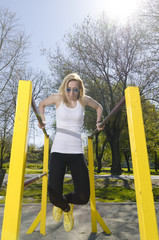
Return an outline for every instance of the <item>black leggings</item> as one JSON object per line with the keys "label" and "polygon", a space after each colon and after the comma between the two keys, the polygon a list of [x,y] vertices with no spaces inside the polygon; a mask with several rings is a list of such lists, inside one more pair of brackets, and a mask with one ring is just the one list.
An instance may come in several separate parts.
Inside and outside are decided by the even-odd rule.
{"label": "black leggings", "polygon": [[[90,194],[89,177],[85,159],[83,154],[65,154],[53,152],[51,155],[50,163],[49,168],[49,178],[48,187],[49,197],[52,204],[60,208],[64,211],[67,211],[69,208],[69,203],[82,205],[88,203]],[[71,173],[74,185],[74,191],[69,193],[65,195],[63,195],[63,186],[64,176],[66,171],[66,167],[68,167],[71,171]]]}

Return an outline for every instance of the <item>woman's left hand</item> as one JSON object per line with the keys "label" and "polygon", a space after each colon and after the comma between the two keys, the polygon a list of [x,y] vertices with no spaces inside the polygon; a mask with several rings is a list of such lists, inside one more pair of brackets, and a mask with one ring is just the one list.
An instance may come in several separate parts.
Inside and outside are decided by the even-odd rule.
{"label": "woman's left hand", "polygon": [[97,122],[99,123],[96,123],[96,126],[98,130],[99,131],[103,130],[105,126],[101,127],[100,126],[101,122]]}

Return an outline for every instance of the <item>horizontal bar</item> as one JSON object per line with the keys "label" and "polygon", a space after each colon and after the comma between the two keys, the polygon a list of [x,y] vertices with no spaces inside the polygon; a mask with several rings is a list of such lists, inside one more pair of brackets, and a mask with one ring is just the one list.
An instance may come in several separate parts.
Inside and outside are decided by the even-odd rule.
{"label": "horizontal bar", "polygon": [[[112,117],[122,108],[125,103],[125,96],[123,96],[119,102],[117,104],[112,110],[109,115],[105,118],[99,126],[99,127],[103,127],[106,123],[107,122],[109,121],[111,117]],[[98,131],[97,127],[93,132],[88,138],[93,138],[93,137]]]}
{"label": "horizontal bar", "polygon": [[48,174],[46,172],[36,177],[29,179],[24,182],[24,187],[26,187],[34,182],[35,182],[40,179],[44,176]]}
{"label": "horizontal bar", "polygon": [[[40,115],[39,111],[33,98],[32,99],[32,107],[35,114],[40,125],[45,126],[42,121],[42,119]],[[49,137],[47,133],[45,128],[42,128],[43,131],[46,137]]]}

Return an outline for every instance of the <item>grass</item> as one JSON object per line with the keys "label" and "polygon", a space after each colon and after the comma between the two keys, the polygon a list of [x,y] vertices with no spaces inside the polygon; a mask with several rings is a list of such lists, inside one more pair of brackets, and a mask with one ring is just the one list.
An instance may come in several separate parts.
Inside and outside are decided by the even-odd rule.
{"label": "grass", "polygon": [[[26,163],[26,170],[25,170],[27,174],[40,174],[44,171],[42,170],[43,168],[43,164],[41,163]],[[109,167],[103,167],[101,171],[101,173],[97,173],[97,168],[95,168],[95,174],[98,175],[102,175],[106,174],[111,175],[111,168]],[[127,168],[122,168],[122,172],[121,175],[133,175],[133,169],[131,168],[129,172],[128,172]],[[159,172],[156,172],[155,169],[150,169],[150,174],[153,175],[159,175]],[[4,163],[3,166],[7,171],[8,174],[9,163]]]}
{"label": "grass", "polygon": [[[103,202],[136,202],[136,199],[133,180],[129,180],[125,181],[121,180],[96,179],[95,184],[96,200]],[[40,203],[41,201],[41,195],[42,185],[41,180],[38,181],[30,185],[26,188],[24,190],[23,199],[23,203]],[[73,184],[72,179],[68,178],[65,178],[65,181],[63,190],[64,194],[73,191]],[[159,202],[159,187],[154,187],[153,190],[154,198],[155,202]],[[6,187],[3,187],[0,192],[0,195],[5,197],[4,198],[0,200],[0,204],[4,204],[5,202]],[[49,198],[47,200],[49,203]]]}
{"label": "grass", "polygon": [[[135,202],[136,200],[134,186],[134,181],[132,180],[128,180],[106,179],[95,179],[95,184],[96,198],[98,201],[107,202]],[[41,180],[37,181],[37,182],[30,185],[26,188],[24,190],[23,199],[23,203],[40,203],[41,201],[41,195],[42,185]],[[30,174],[41,174],[42,172],[42,164],[26,164],[26,168],[25,173]],[[73,191],[73,184],[72,179],[69,178],[65,178],[65,181],[63,190],[64,194]],[[159,203],[159,187],[154,186],[153,188],[154,200]],[[102,168],[102,169],[101,173],[97,173],[96,168],[95,170],[95,174],[98,175],[104,175],[106,174],[110,175],[111,171],[110,167],[108,168]],[[0,196],[5,196],[3,197],[5,198],[0,200],[0,204],[5,204],[6,187],[2,187],[0,190]],[[134,174],[132,168],[129,173],[126,168],[122,168],[122,175],[130,175]],[[150,171],[151,175],[159,175],[159,172],[155,172],[155,170],[151,169]],[[7,163],[5,167],[8,170],[9,165]],[[49,198],[48,201],[49,203]]]}
{"label": "grass", "polygon": [[100,188],[96,189],[96,198],[98,201],[105,202],[135,202],[136,200],[135,195],[135,191],[132,189],[128,189],[124,187],[120,187],[118,186],[116,187],[110,187]]}
{"label": "grass", "polygon": [[[101,173],[97,173],[97,169],[95,169],[95,174],[99,175],[103,175],[106,174],[111,175],[111,168],[110,167],[106,167],[101,169]],[[122,172],[121,175],[133,175],[133,169],[131,168],[129,172],[127,168],[122,168]],[[150,169],[150,174],[153,175],[159,175],[159,172],[156,172],[155,169]]]}

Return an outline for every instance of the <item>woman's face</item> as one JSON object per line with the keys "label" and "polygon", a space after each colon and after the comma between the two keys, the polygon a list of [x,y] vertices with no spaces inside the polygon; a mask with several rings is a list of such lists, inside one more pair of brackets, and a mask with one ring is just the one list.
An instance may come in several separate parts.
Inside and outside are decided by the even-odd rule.
{"label": "woman's face", "polygon": [[67,99],[70,101],[70,100],[72,101],[76,101],[78,98],[80,89],[79,84],[79,82],[75,80],[71,80],[67,85],[66,94]]}

